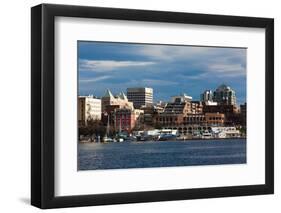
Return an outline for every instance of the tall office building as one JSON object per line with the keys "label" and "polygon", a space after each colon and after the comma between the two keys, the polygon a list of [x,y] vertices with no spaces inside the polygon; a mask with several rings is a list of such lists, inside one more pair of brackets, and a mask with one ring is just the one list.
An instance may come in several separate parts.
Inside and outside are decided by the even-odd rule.
{"label": "tall office building", "polygon": [[208,101],[212,102],[213,100],[213,92],[210,90],[205,90],[201,95],[201,101],[206,102],[210,102]]}
{"label": "tall office building", "polygon": [[143,88],[127,88],[127,96],[129,101],[133,102],[135,108],[139,109],[143,106],[148,106],[153,104],[153,90],[154,89],[145,87]]}
{"label": "tall office building", "polygon": [[222,105],[232,105],[236,106],[236,98],[235,91],[228,86],[227,86],[224,84],[222,84],[214,91],[213,100],[219,104]]}

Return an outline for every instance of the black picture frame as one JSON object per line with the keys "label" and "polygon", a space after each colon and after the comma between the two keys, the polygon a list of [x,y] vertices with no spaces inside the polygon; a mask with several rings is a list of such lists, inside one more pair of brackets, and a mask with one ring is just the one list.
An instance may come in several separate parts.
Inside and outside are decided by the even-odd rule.
{"label": "black picture frame", "polygon": [[[37,207],[45,209],[50,208],[70,207],[114,204],[148,202],[176,200],[204,198],[215,198],[220,197],[270,194],[274,193],[274,20],[270,18],[263,18],[217,15],[200,14],[143,10],[119,9],[96,7],[74,6],[46,4],[42,4],[31,8],[31,125],[31,204]],[[259,185],[231,186],[208,188],[186,189],[121,193],[63,196],[57,197],[54,195],[55,183],[54,157],[55,108],[54,61],[55,57],[54,50],[54,21],[57,16],[69,17],[92,18],[138,21],[172,23],[229,26],[260,28],[264,28],[266,33],[265,63],[266,107],[265,105],[266,124],[265,133],[265,184]]]}

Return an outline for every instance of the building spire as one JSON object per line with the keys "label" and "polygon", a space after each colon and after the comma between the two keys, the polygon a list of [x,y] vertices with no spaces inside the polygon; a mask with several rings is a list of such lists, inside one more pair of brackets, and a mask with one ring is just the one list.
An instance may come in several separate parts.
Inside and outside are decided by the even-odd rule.
{"label": "building spire", "polygon": [[121,92],[120,97],[122,99],[127,101],[128,100],[126,94],[125,96],[124,92]]}
{"label": "building spire", "polygon": [[108,97],[112,99],[114,99],[114,97],[110,90],[108,89],[107,88],[105,95],[102,97]]}

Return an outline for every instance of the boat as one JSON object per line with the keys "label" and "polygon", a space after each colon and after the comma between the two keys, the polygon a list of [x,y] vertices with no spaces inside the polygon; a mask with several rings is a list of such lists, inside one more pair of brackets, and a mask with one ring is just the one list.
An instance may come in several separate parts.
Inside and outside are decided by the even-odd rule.
{"label": "boat", "polygon": [[113,139],[106,136],[103,138],[103,142],[109,143],[110,142],[114,142],[114,140]]}
{"label": "boat", "polygon": [[137,141],[137,136],[130,136],[125,140],[128,141],[132,141],[130,142]]}
{"label": "boat", "polygon": [[161,141],[176,140],[177,139],[177,135],[166,133],[162,134],[160,134],[158,140]]}
{"label": "boat", "polygon": [[192,135],[192,139],[201,139],[201,133],[198,131],[194,131]]}
{"label": "boat", "polygon": [[240,132],[240,131],[235,128],[237,127],[212,127],[212,131],[216,139],[217,138],[223,139],[228,138],[240,138],[241,133]]}
{"label": "boat", "polygon": [[203,132],[202,133],[202,134],[201,138],[204,139],[212,139],[213,138],[211,133],[206,130]]}
{"label": "boat", "polygon": [[117,142],[124,142],[124,139],[123,138],[119,138],[118,137]]}

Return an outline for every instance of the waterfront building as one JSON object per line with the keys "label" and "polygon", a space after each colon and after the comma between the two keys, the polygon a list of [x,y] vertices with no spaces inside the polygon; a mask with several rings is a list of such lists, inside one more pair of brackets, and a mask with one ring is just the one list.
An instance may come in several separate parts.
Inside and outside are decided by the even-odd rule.
{"label": "waterfront building", "polygon": [[167,104],[162,114],[184,114],[182,115],[191,114],[201,114],[203,111],[203,107],[202,103],[198,101],[185,102],[181,102],[175,101],[177,102],[173,102],[167,103]]}
{"label": "waterfront building", "polygon": [[78,99],[78,116],[79,126],[84,125],[86,125],[88,120],[92,119],[93,120],[101,120],[101,100],[92,96],[79,96]]}
{"label": "waterfront building", "polygon": [[182,103],[176,105],[168,104],[166,108],[165,107],[164,112],[160,113],[157,115],[155,120],[156,124],[160,127],[163,127],[173,125],[179,125],[183,123],[183,119],[184,115],[186,115],[188,111],[187,109],[187,105],[186,103]]}
{"label": "waterfront building", "polygon": [[183,120],[183,116],[190,112],[191,108],[190,110],[191,103],[186,101],[183,96],[175,96],[171,98],[173,102],[171,102],[167,103],[163,111],[156,116],[156,122],[159,127],[161,127],[166,126],[171,124],[175,125],[179,125]]}
{"label": "waterfront building", "polygon": [[182,124],[183,122],[183,118],[184,118],[183,114],[177,113],[179,114],[174,113],[168,114],[164,113],[160,113],[156,118],[156,123],[160,128],[168,126],[178,126]]}
{"label": "waterfront building", "polygon": [[215,113],[205,113],[206,125],[209,126],[223,126],[225,122],[225,115],[221,113],[217,113],[219,112]]}
{"label": "waterfront building", "polygon": [[158,114],[164,111],[164,108],[159,106],[153,105],[149,106],[143,106],[139,109],[143,110],[143,123],[144,129],[149,128],[154,126],[156,117]]}
{"label": "waterfront building", "polygon": [[203,108],[203,113],[220,113],[225,115],[225,122],[223,122],[227,125],[236,125],[241,124],[241,117],[239,113],[238,108],[234,105],[214,105],[216,106],[208,105],[204,105]]}
{"label": "waterfront building", "polygon": [[216,113],[196,114],[189,114],[183,115],[183,113],[175,114],[162,114],[164,113],[160,114],[156,117],[156,121],[160,128],[168,128],[178,130],[180,134],[188,135],[186,134],[192,134],[197,131],[199,132],[201,131],[210,129],[213,126],[223,126],[225,123],[225,115],[220,113]]}
{"label": "waterfront building", "polygon": [[138,109],[139,109],[143,106],[148,106],[153,104],[153,89],[151,88],[144,87],[142,88],[127,88],[127,92],[128,100],[131,102],[133,102],[134,107]]}
{"label": "waterfront building", "polygon": [[184,114],[191,113],[192,109],[191,107],[191,103],[189,101],[188,103],[184,102],[174,102],[172,103],[167,103],[166,107],[165,107],[163,112],[159,114],[167,115],[174,114]]}
{"label": "waterfront building", "polygon": [[191,106],[190,104],[191,109],[192,110],[190,110],[192,114],[202,114],[203,112],[203,103],[200,101],[191,101]]}
{"label": "waterfront building", "polygon": [[128,101],[128,99],[124,93],[122,92],[119,94],[114,96],[109,89],[107,89],[105,94],[102,98],[101,100],[102,104],[102,121],[104,124],[105,125],[110,125],[112,128],[115,127],[115,111],[116,109],[125,108],[132,110],[134,109],[133,104],[132,102]]}
{"label": "waterfront building", "polygon": [[135,121],[134,114],[133,114],[131,109],[122,108],[118,108],[116,109],[115,110],[115,127],[116,131],[122,132],[125,131],[129,132],[135,125]]}
{"label": "waterfront building", "polygon": [[204,114],[190,114],[186,115],[183,119],[183,124],[186,125],[191,125],[208,126],[220,126],[224,125],[225,119],[225,118],[224,114],[218,113],[208,113]]}
{"label": "waterfront building", "polygon": [[160,127],[173,125],[173,126],[177,125],[181,125],[184,121],[184,117],[185,117],[190,114],[194,114],[194,115],[203,113],[203,107],[202,102],[198,101],[192,101],[192,97],[191,97],[184,94],[183,95],[177,96],[173,96],[172,98],[172,102],[167,103],[163,111],[156,116],[156,122]]}
{"label": "waterfront building", "polygon": [[213,100],[213,94],[212,90],[205,90],[200,96],[202,102],[212,102]]}
{"label": "waterfront building", "polygon": [[116,108],[114,111],[114,116],[115,122],[114,120],[115,130],[118,132],[124,132],[131,133],[131,132],[133,128],[141,123],[142,116],[143,114],[143,110],[126,108]]}
{"label": "waterfront building", "polygon": [[183,125],[198,125],[202,126],[206,125],[206,118],[204,114],[190,114],[186,115],[183,119]]}
{"label": "waterfront building", "polygon": [[234,105],[203,105],[203,113],[218,113],[229,114],[238,113],[238,108]]}
{"label": "waterfront building", "polygon": [[213,96],[213,101],[214,101],[221,105],[236,105],[236,98],[235,91],[228,86],[224,84],[222,84],[214,91]]}
{"label": "waterfront building", "polygon": [[101,100],[102,102],[102,111],[109,111],[106,109],[111,107],[109,106],[113,106],[115,105],[120,107],[118,108],[120,108],[124,107],[133,109],[133,103],[129,101],[127,97],[123,92],[118,95],[114,96],[109,89],[107,89],[105,94],[102,98]]}

